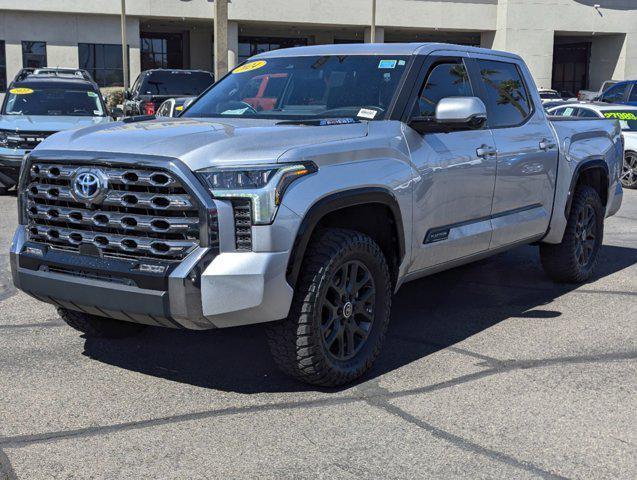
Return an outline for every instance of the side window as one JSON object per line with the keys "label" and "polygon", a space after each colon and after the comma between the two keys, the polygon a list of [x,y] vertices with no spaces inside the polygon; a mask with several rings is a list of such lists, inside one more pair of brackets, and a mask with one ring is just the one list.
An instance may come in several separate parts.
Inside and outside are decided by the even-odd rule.
{"label": "side window", "polygon": [[628,84],[619,84],[612,87],[603,94],[600,99],[604,102],[611,103],[615,103],[622,102],[624,97],[625,92]]}
{"label": "side window", "polygon": [[514,127],[521,124],[530,117],[532,108],[529,95],[517,65],[505,62],[488,60],[479,60],[478,62],[487,97],[487,107],[489,114],[489,123],[492,128]]}
{"label": "side window", "polygon": [[431,117],[435,115],[436,106],[440,100],[447,97],[462,96],[471,96],[473,95],[467,70],[463,62],[460,59],[458,62],[448,63],[440,63],[436,65],[430,70],[417,103],[411,116],[420,116]]}
{"label": "side window", "polygon": [[[632,102],[637,102],[637,83],[635,83],[632,85],[632,89],[629,97],[629,101]],[[1,64],[0,67],[1,69]],[[0,80],[1,82],[1,78]]]}
{"label": "side window", "polygon": [[579,108],[579,115],[577,115],[581,118],[599,118],[599,115],[595,112],[591,110],[583,108]]}
{"label": "side window", "polygon": [[555,116],[564,116],[565,108],[560,108],[555,110],[551,112],[550,111],[550,115]]}

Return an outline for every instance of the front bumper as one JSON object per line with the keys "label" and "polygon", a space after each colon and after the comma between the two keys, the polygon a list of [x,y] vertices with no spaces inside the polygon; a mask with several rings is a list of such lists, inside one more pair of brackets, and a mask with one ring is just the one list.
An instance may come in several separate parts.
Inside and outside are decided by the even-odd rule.
{"label": "front bumper", "polygon": [[16,287],[42,301],[65,308],[120,320],[158,326],[199,330],[237,326],[279,320],[287,315],[292,299],[292,290],[285,277],[289,253],[253,252],[224,253],[214,256],[205,248],[198,248],[179,264],[168,268],[164,273],[139,273],[139,261],[118,259],[98,259],[68,252],[63,252],[26,241],[25,226],[19,226],[12,243],[10,256],[11,270]]}
{"label": "front bumper", "polygon": [[7,149],[0,149],[0,187],[10,188],[18,184],[20,169],[22,165],[23,159],[26,153],[19,150],[10,150],[11,153],[5,153]]}

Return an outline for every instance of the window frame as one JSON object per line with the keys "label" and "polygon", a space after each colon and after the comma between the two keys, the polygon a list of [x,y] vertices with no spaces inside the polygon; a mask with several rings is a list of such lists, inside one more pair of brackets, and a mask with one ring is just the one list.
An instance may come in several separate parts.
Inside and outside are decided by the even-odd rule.
{"label": "window frame", "polygon": [[470,68],[467,61],[469,59],[460,56],[456,57],[448,56],[450,57],[444,56],[446,57],[441,57],[433,62],[429,65],[425,74],[420,83],[415,100],[412,106],[408,117],[412,119],[423,115],[414,115],[414,111],[421,97],[429,79],[436,68],[442,65],[456,65],[460,64],[463,65],[467,73],[467,77],[469,82],[469,87],[471,91],[471,96],[477,96],[476,93],[471,76]]}
{"label": "window frame", "polygon": [[0,93],[5,93],[8,87],[6,65],[6,44],[4,40],[0,40],[0,57],[4,61],[0,61]]}
{"label": "window frame", "polygon": [[[86,69],[100,88],[117,87],[123,87],[123,85],[101,85],[98,80],[96,73],[111,70],[121,70],[123,80],[124,67],[123,64],[123,59],[121,59],[121,44],[100,43],[82,42],[78,42],[77,46],[78,50],[78,60],[79,68]],[[80,61],[81,59],[80,50],[81,46],[87,46],[95,48],[97,46],[114,46],[118,47],[120,53],[119,57],[122,61],[122,68],[97,68],[99,67],[87,68],[86,66],[82,66]],[[129,64],[127,71],[130,83],[130,45],[127,45],[127,60]],[[98,59],[94,49],[93,54],[94,59]]]}
{"label": "window frame", "polygon": [[[483,101],[487,109],[487,125],[490,130],[495,130],[515,128],[519,128],[527,124],[536,114],[538,110],[534,99],[529,88],[524,71],[518,61],[501,57],[483,55],[471,58],[476,62],[472,65],[476,69],[475,73],[479,79],[479,96]],[[490,102],[485,83],[480,72],[480,62],[483,61],[501,63],[514,66],[519,76],[527,97],[527,102],[529,106],[529,112],[525,118],[519,123],[510,125],[494,126],[492,123],[494,116],[490,108]]]}
{"label": "window frame", "polygon": [[[23,40],[21,42],[22,64],[23,68],[46,68],[48,65],[48,50],[46,41],[32,40]],[[34,44],[36,43],[40,43],[44,45],[44,65],[37,67],[31,67],[27,66],[26,57],[29,54],[25,50],[25,46],[30,43]]]}

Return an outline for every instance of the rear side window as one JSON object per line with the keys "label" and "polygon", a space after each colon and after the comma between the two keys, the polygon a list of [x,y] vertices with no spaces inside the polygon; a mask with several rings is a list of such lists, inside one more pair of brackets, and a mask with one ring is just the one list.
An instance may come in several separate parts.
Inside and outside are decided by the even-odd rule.
{"label": "rear side window", "polygon": [[582,108],[579,112],[579,117],[582,118],[600,118],[599,115],[595,112],[591,110]]}
{"label": "rear side window", "polygon": [[140,92],[141,95],[159,95],[182,96],[197,96],[209,87],[213,82],[213,78],[211,74],[203,72],[173,71],[155,71],[146,76],[141,85]]}
{"label": "rear side window", "polygon": [[635,84],[633,84],[631,92],[629,97],[629,101],[632,102],[637,102],[637,83]]}
{"label": "rear side window", "polygon": [[467,70],[463,62],[459,60],[458,62],[450,63],[439,63],[432,68],[428,75],[412,116],[420,116],[431,117],[435,115],[436,107],[440,100],[447,97],[464,96],[471,96],[473,95]]}
{"label": "rear side window", "polygon": [[624,95],[628,84],[619,84],[612,87],[608,90],[601,96],[601,100],[608,103],[618,103],[623,101]]}
{"label": "rear side window", "polygon": [[490,127],[495,128],[511,127],[521,125],[531,114],[531,104],[529,95],[518,67],[514,64],[505,62],[486,60],[478,60],[481,76],[486,92]]}

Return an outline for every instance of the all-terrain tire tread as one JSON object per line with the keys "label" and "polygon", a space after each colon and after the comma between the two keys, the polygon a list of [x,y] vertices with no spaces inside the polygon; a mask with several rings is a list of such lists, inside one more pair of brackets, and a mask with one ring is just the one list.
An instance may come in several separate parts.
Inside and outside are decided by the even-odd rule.
{"label": "all-terrain tire tread", "polygon": [[308,246],[299,278],[296,285],[295,293],[289,314],[287,319],[269,324],[266,330],[267,339],[274,359],[278,367],[285,373],[304,382],[319,386],[328,387],[337,386],[350,382],[359,377],[370,368],[378,355],[385,337],[389,320],[390,304],[387,305],[385,318],[375,318],[374,322],[379,322],[381,330],[372,352],[356,369],[346,372],[332,368],[322,355],[320,341],[314,331],[313,321],[314,307],[323,282],[328,280],[325,274],[330,268],[331,262],[344,251],[353,248],[360,248],[366,250],[378,260],[385,282],[379,282],[385,285],[385,292],[376,292],[391,302],[391,284],[389,270],[384,256],[378,245],[368,236],[356,231],[335,228],[318,232]]}

